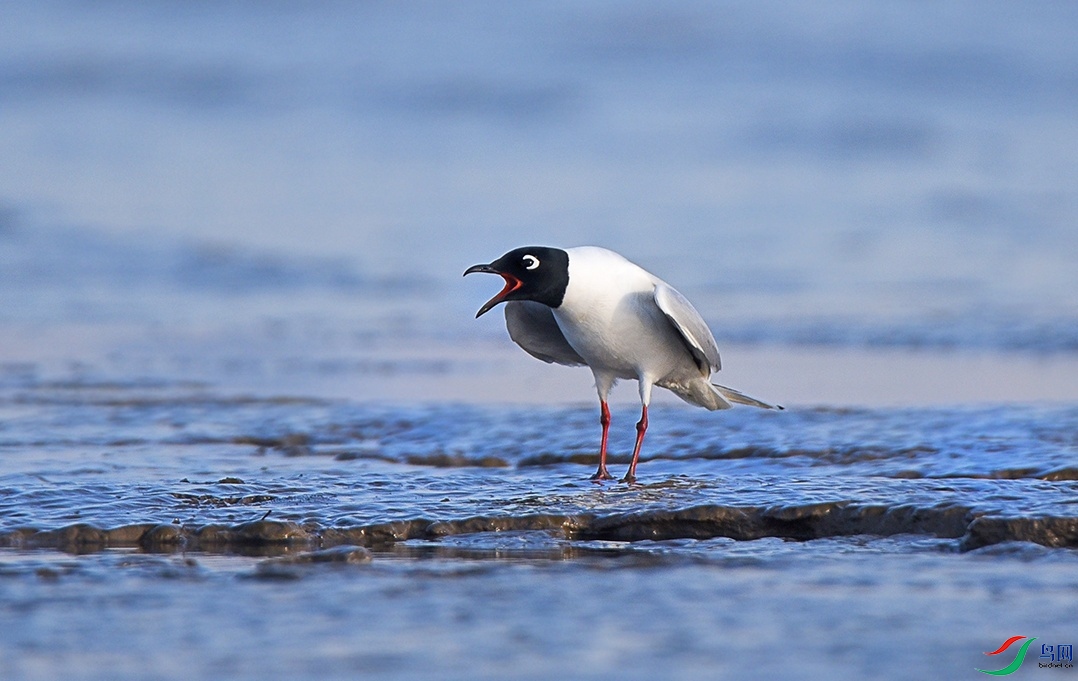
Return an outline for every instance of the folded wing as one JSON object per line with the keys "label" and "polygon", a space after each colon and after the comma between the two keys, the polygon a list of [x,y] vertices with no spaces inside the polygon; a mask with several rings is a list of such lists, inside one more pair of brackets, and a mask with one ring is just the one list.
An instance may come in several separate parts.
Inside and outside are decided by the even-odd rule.
{"label": "folded wing", "polygon": [[586,365],[585,361],[569,344],[557,323],[549,306],[531,301],[510,301],[505,306],[506,327],[512,340],[529,354],[545,362],[571,366]]}
{"label": "folded wing", "polygon": [[721,364],[719,352],[713,335],[700,315],[690,302],[675,289],[667,284],[661,282],[656,284],[653,296],[656,304],[679,333],[697,365],[705,376],[709,376],[711,372],[720,370]]}

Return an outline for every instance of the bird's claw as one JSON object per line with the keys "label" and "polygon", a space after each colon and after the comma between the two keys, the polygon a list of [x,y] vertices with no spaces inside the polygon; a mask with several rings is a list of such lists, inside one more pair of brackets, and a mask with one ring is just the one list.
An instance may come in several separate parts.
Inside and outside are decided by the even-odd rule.
{"label": "bird's claw", "polygon": [[613,477],[604,466],[599,468],[590,478],[591,481],[596,482],[600,482],[606,480],[613,480]]}

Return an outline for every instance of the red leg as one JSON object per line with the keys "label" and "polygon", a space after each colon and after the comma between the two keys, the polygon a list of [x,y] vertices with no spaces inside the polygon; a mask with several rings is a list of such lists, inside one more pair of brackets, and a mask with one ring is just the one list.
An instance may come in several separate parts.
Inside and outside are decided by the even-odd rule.
{"label": "red leg", "polygon": [[590,479],[594,481],[608,480],[614,478],[609,473],[606,466],[607,447],[609,426],[611,421],[609,409],[606,401],[601,399],[601,416],[600,421],[602,428],[599,465],[597,471]]}
{"label": "red leg", "polygon": [[637,425],[637,436],[632,459],[628,470],[621,482],[633,483],[636,481],[635,470],[637,465],[642,444],[648,425],[648,421],[647,414],[648,410],[647,405],[643,405],[641,418]]}

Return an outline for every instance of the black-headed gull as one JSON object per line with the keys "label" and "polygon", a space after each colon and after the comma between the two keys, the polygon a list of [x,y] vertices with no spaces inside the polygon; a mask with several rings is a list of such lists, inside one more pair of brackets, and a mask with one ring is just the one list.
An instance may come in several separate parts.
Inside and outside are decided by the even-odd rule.
{"label": "black-headed gull", "polygon": [[536,246],[514,249],[491,263],[469,267],[464,274],[479,272],[498,274],[505,280],[504,288],[477,311],[477,318],[504,301],[506,322],[510,338],[531,355],[546,362],[572,366],[587,365],[593,372],[600,403],[602,432],[598,468],[592,480],[612,479],[605,465],[610,415],[606,397],[617,379],[637,379],[642,408],[632,460],[623,481],[632,483],[648,422],[648,410],[653,386],[664,387],[689,403],[714,410],[731,408],[733,402],[768,409],[783,409],[711,382],[711,373],[720,369],[720,356],[713,335],[696,309],[673,287],[618,254],[596,246],[561,249]]}

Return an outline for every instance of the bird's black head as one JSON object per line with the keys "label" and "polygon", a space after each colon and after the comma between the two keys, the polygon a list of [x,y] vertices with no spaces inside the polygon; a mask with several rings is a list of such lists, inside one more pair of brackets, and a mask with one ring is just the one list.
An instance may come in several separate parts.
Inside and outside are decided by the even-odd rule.
{"label": "bird's black head", "polygon": [[480,308],[476,315],[477,318],[501,302],[516,300],[536,301],[556,308],[562,303],[568,283],[568,253],[561,249],[537,246],[514,249],[489,264],[472,266],[464,274],[479,272],[498,274],[505,280],[504,288]]}

